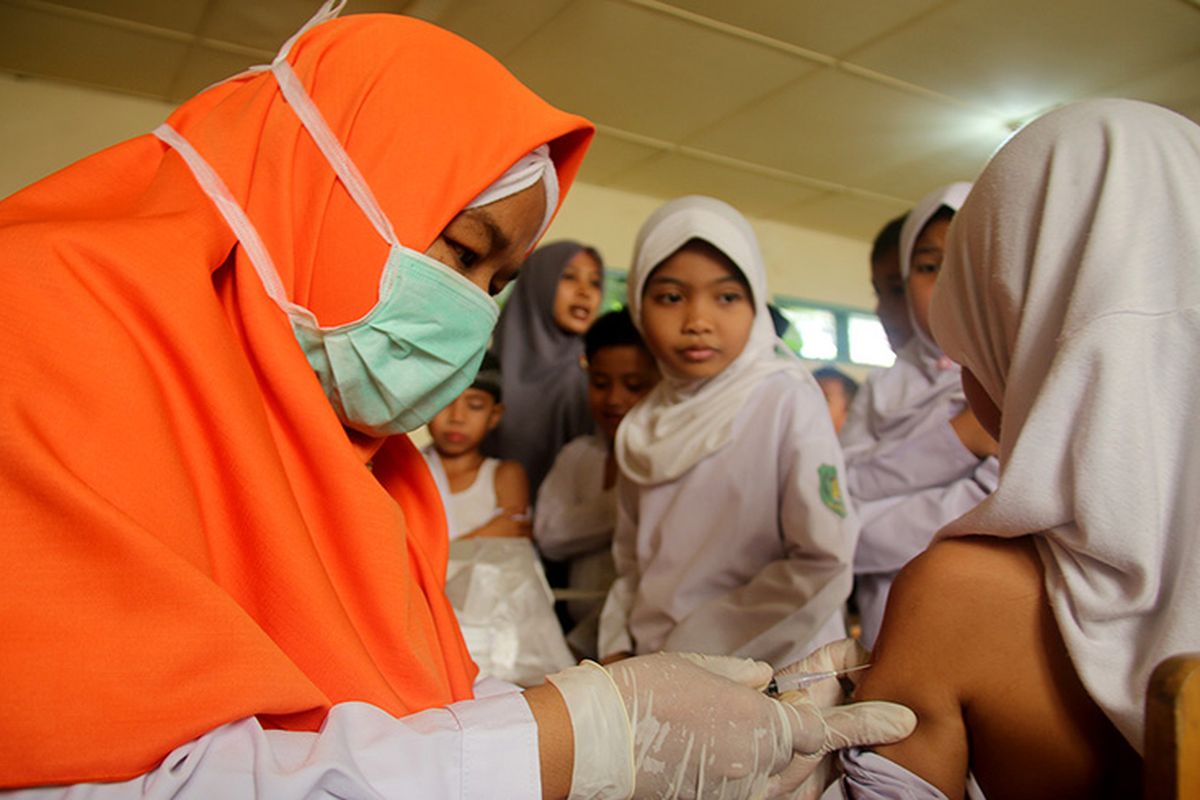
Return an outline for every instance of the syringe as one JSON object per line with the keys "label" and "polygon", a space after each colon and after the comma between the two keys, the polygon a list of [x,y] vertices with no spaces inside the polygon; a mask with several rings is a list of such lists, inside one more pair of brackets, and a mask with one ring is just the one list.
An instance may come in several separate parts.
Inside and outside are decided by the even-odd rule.
{"label": "syringe", "polygon": [[778,674],[774,676],[766,688],[766,692],[769,696],[776,697],[785,692],[799,689],[823,680],[839,677],[868,668],[871,664],[864,664],[840,670],[831,670],[806,673]]}

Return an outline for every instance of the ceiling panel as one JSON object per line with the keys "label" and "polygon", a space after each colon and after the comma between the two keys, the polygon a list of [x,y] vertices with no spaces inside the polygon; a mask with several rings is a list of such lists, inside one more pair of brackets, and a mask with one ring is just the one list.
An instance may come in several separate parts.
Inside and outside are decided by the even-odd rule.
{"label": "ceiling panel", "polygon": [[692,25],[681,20],[613,0],[592,0],[572,4],[506,58],[506,64],[523,80],[551,102],[614,127],[672,141],[729,114],[758,95],[781,85],[812,69],[810,65],[777,50]]}
{"label": "ceiling panel", "polygon": [[[908,203],[844,193],[825,193],[812,200],[787,209],[782,209],[772,216],[777,219],[800,227],[821,230],[860,240],[871,241],[888,221],[908,211],[910,207]],[[866,274],[864,265],[864,280]]]}
{"label": "ceiling panel", "polygon": [[15,72],[55,78],[96,86],[118,88],[131,93],[161,97],[165,95],[171,80],[186,54],[187,44],[102,24],[87,18],[68,17],[47,13],[31,8],[6,5],[0,7],[0,66]]}
{"label": "ceiling panel", "polygon": [[611,187],[666,199],[689,194],[702,194],[721,198],[751,216],[768,216],[772,211],[817,196],[818,192],[795,182],[770,177],[672,152],[640,165],[610,182]]}
{"label": "ceiling panel", "polygon": [[[993,136],[1007,133],[1000,121],[931,99],[913,95],[833,69],[828,69],[797,83],[690,140],[697,147],[817,179],[852,186],[867,177],[929,155],[948,145],[958,145],[984,131],[993,131]],[[888,193],[886,187],[872,185],[864,188]]]}
{"label": "ceiling panel", "polygon": [[249,2],[242,0],[210,0],[211,8],[203,20],[200,34],[205,37],[275,53],[284,42],[310,18],[320,5],[312,0],[256,0]]}
{"label": "ceiling panel", "polygon": [[557,15],[572,0],[520,0],[519,13],[515,13],[513,0],[455,0],[441,3],[417,4],[409,12],[447,28],[468,39],[502,60],[515,48]]}
{"label": "ceiling panel", "polygon": [[993,135],[969,139],[959,144],[948,144],[934,151],[883,167],[877,171],[866,175],[857,183],[860,188],[883,192],[903,198],[918,199],[936,187],[958,181],[973,181],[999,146],[1012,134],[1008,131],[1000,131]]}
{"label": "ceiling panel", "polygon": [[634,142],[608,135],[598,130],[590,146],[579,175],[579,180],[599,185],[606,185],[615,177],[664,153],[662,148]]}
{"label": "ceiling panel", "polygon": [[1110,96],[1125,97],[1153,102],[1172,108],[1200,124],[1200,51],[1195,56],[1144,76],[1107,88],[1104,93]]}
{"label": "ceiling panel", "polygon": [[257,59],[228,52],[209,49],[201,46],[195,46],[190,48],[172,84],[168,99],[173,102],[181,102],[198,93],[213,84],[235,75],[256,64],[264,63],[267,59]]}
{"label": "ceiling panel", "polygon": [[830,2],[826,0],[792,0],[788,2],[730,2],[726,0],[670,0],[669,4],[767,36],[830,56],[839,56],[885,33],[903,25],[947,0],[894,0],[884,3],[846,2]]}
{"label": "ceiling panel", "polygon": [[1069,99],[1081,98],[1119,81],[1122,75],[1139,74],[1195,54],[1200,40],[1200,10],[1177,0],[1140,0],[1136,2],[1097,2],[1093,0],[1004,0],[962,0],[939,9],[921,22],[856,53],[853,62],[939,92],[987,106],[1009,117],[1021,117]]}
{"label": "ceiling panel", "polygon": [[192,34],[196,31],[208,0],[171,0],[167,3],[160,0],[57,0],[42,5],[54,5],[141,23],[177,32]]}

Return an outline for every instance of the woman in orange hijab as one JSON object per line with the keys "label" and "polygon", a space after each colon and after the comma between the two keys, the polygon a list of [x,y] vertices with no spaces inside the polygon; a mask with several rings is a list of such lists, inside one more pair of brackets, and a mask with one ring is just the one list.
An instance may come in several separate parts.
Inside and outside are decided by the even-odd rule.
{"label": "woman in orange hijab", "polygon": [[[483,52],[455,36],[408,18],[367,15],[338,20],[329,2],[270,66],[225,81],[182,105],[161,129],[83,160],[0,203],[0,337],[9,367],[0,388],[0,549],[11,574],[0,590],[5,708],[0,739],[0,787],[46,787],[31,794],[50,797],[67,785],[94,781],[109,796],[199,797],[347,795],[439,797],[585,796],[629,796],[635,779],[629,699],[600,667],[573,667],[549,687],[477,697],[475,673],[444,592],[447,540],[437,489],[406,435],[470,382],[497,316],[492,294],[507,282],[544,230],[578,168],[593,127],[542,102]],[[806,748],[824,740],[797,721],[776,734],[777,756],[754,772],[762,780],[788,763],[803,733]],[[775,701],[690,665],[669,663],[753,699],[748,718],[779,717]],[[684,685],[656,701],[686,729]],[[663,665],[637,658],[624,676],[657,675]],[[730,769],[744,770],[737,743],[729,748]],[[574,757],[581,736],[591,752]]]}

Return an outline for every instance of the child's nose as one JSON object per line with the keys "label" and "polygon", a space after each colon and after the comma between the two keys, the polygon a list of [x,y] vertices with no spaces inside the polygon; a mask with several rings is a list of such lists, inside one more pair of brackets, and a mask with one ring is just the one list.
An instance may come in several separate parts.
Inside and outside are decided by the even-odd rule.
{"label": "child's nose", "polygon": [[687,307],[684,319],[684,331],[688,333],[703,333],[710,332],[712,328],[710,316],[705,309],[695,304],[691,304]]}

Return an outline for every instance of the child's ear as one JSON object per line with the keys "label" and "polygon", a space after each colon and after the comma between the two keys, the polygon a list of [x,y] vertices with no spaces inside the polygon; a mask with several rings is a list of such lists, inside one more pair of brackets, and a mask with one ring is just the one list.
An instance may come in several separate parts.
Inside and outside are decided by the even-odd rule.
{"label": "child's ear", "polygon": [[487,426],[487,430],[490,431],[496,428],[499,424],[503,416],[504,410],[504,405],[499,402],[495,402],[489,416]]}

